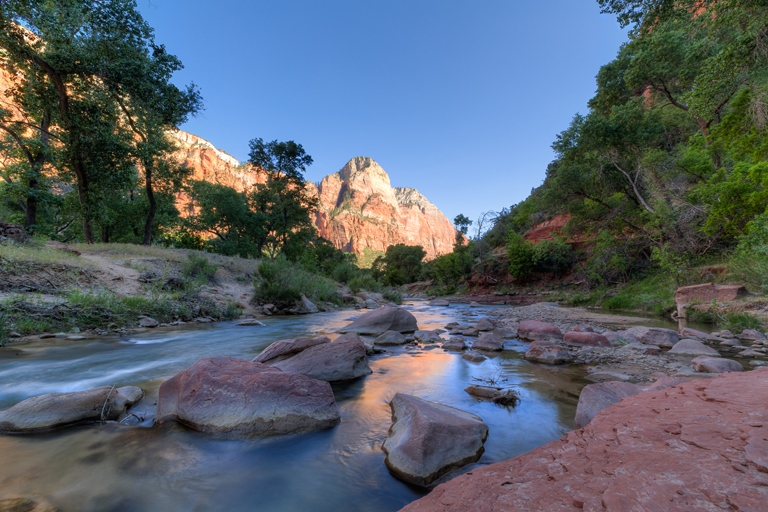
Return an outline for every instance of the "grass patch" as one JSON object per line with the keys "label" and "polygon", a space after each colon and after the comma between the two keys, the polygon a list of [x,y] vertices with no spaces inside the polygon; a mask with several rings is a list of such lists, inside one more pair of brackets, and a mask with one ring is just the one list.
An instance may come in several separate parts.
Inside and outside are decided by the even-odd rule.
{"label": "grass patch", "polygon": [[673,279],[669,275],[661,274],[654,274],[624,286],[611,296],[607,296],[609,292],[605,289],[596,289],[581,293],[575,293],[565,300],[567,305],[576,306],[597,306],[615,310],[628,310],[649,312],[659,315],[664,315],[673,311],[675,306],[674,297],[676,286]]}
{"label": "grass patch", "polygon": [[34,239],[33,240],[23,244],[10,243],[0,244],[0,266],[8,263],[31,262],[45,265],[56,264],[70,264],[82,267],[93,267],[92,261],[84,260],[74,253],[46,247],[42,241]]}
{"label": "grass patch", "polygon": [[219,266],[211,263],[205,256],[193,253],[187,254],[187,259],[182,265],[182,274],[186,277],[191,279],[196,282],[205,283],[212,281]]}
{"label": "grass patch", "polygon": [[721,327],[735,333],[740,333],[746,329],[754,329],[762,332],[765,330],[765,326],[757,317],[744,313],[725,313],[720,323]]}

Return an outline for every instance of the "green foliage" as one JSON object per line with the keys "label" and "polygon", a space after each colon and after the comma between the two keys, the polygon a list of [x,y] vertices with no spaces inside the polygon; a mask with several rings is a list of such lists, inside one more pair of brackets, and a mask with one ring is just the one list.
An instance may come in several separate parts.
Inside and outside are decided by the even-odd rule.
{"label": "green foliage", "polygon": [[348,286],[353,293],[357,293],[361,291],[379,292],[382,288],[382,284],[369,274],[361,274],[349,280]]}
{"label": "green foliage", "polygon": [[507,237],[507,254],[509,262],[509,272],[516,280],[525,281],[530,278],[535,268],[534,257],[534,247],[532,243],[527,241],[519,234],[511,230]]}
{"label": "green foliage", "polygon": [[397,304],[402,304],[403,298],[402,294],[399,290],[393,289],[387,289],[382,292],[383,298],[388,301]]}
{"label": "green foliage", "polygon": [[558,275],[562,275],[568,272],[576,261],[576,256],[571,246],[562,239],[557,239],[553,240],[542,240],[533,247],[532,260],[535,270],[539,272],[551,272]]}
{"label": "green foliage", "polygon": [[668,314],[673,311],[675,306],[674,297],[676,286],[672,278],[665,273],[657,273],[635,281],[621,288],[612,296],[603,298],[605,291],[600,294],[601,301],[598,301],[598,305],[610,309],[647,311],[660,315]]}
{"label": "green foliage", "polygon": [[758,216],[748,224],[747,234],[739,238],[739,244],[729,264],[729,269],[734,278],[764,294],[768,293],[768,212]]}
{"label": "green foliage", "polygon": [[766,330],[766,326],[756,317],[745,313],[727,313],[723,315],[722,321],[720,324],[723,328],[731,331],[735,333],[739,333],[746,329],[755,329],[762,332]]}
{"label": "green foliage", "polygon": [[330,302],[339,303],[340,297],[336,285],[332,280],[304,270],[299,264],[293,263],[282,257],[271,260],[263,260],[258,268],[258,278],[254,284],[255,288],[254,302],[261,304],[271,303],[281,307],[291,307],[299,301],[302,294],[314,302]]}
{"label": "green foliage", "polygon": [[372,267],[372,274],[374,278],[379,279],[386,285],[395,286],[399,286],[403,284],[415,282],[420,278],[422,271],[422,260],[427,254],[421,246],[410,246],[403,244],[397,244],[387,248],[385,256],[377,258]]}
{"label": "green foliage", "polygon": [[212,263],[204,256],[192,253],[187,254],[187,259],[182,266],[182,274],[187,277],[200,282],[209,282],[213,280],[218,267]]}
{"label": "green foliage", "polygon": [[690,269],[691,263],[690,255],[688,253],[676,251],[668,244],[660,246],[651,247],[651,258],[666,275],[670,276],[678,287],[683,285]]}

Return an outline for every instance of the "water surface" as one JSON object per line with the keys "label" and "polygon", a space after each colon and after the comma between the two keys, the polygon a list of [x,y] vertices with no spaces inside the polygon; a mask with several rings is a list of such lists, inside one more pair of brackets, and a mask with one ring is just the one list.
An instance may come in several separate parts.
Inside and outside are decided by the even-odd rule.
{"label": "water surface", "polygon": [[[469,411],[483,418],[490,430],[481,461],[462,470],[511,458],[557,438],[572,428],[576,399],[584,383],[580,369],[537,366],[521,359],[527,345],[515,340],[507,342],[507,350],[481,363],[472,363],[440,348],[397,347],[370,359],[373,374],[352,383],[333,385],[342,420],[336,428],[320,432],[264,438],[220,439],[173,424],[151,428],[159,383],[204,357],[227,356],[251,359],[273,341],[298,336],[332,334],[361,312],[343,311],[297,317],[265,318],[266,327],[238,327],[232,322],[190,327],[123,338],[70,342],[43,342],[0,351],[0,410],[25,398],[47,392],[83,390],[102,385],[139,385],[149,392],[145,400],[133,410],[145,420],[143,426],[87,425],[32,436],[0,436],[0,497],[19,495],[45,497],[64,511],[338,511],[395,511],[426,492],[398,481],[387,472],[381,447],[392,420],[388,401],[399,391]],[[521,403],[514,409],[478,401],[463,391],[466,386],[489,378],[521,392]],[[453,320],[470,321],[474,312],[461,305],[439,308],[417,303],[407,306],[417,317],[420,328],[438,328]]]}

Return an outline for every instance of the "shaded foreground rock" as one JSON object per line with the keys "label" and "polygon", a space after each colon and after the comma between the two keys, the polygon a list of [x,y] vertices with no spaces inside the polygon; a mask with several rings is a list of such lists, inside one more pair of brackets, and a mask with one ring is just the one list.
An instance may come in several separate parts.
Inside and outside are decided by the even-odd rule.
{"label": "shaded foreground rock", "polygon": [[691,381],[670,389],[638,394],[610,407],[583,429],[572,431],[562,438],[513,459],[473,470],[437,487],[429,495],[402,509],[409,512],[472,510],[478,512],[528,510],[534,511],[612,510],[765,510],[768,499],[768,402],[768,368],[749,372],[724,374],[715,378]]}
{"label": "shaded foreground rock", "polygon": [[140,387],[131,386],[114,388],[108,385],[84,391],[64,393],[51,393],[29,398],[0,413],[0,433],[29,433],[49,430],[85,421],[116,420],[130,407],[139,402],[145,394]]}
{"label": "shaded foreground rock", "polygon": [[[283,340],[274,343],[282,345],[274,351],[280,353],[280,357],[270,357],[259,361],[287,372],[298,373],[312,378],[329,382],[352,380],[367,375],[371,373],[366,352],[366,347],[358,335],[354,333],[349,333],[341,336],[331,343],[327,337],[319,337],[311,339]],[[262,353],[270,349],[272,345]]]}
{"label": "shaded foreground rock", "polygon": [[359,334],[378,335],[390,330],[405,333],[415,332],[417,328],[416,318],[409,312],[402,308],[385,306],[373,310],[364,314],[357,318],[349,325],[339,330],[339,332],[344,333],[354,332]]}
{"label": "shaded foreground rock", "polygon": [[478,416],[441,404],[427,401],[414,396],[397,393],[390,403],[392,409],[393,421],[388,437],[382,448],[387,455],[385,461],[388,468],[397,478],[416,485],[427,486],[449,471],[478,460],[484,451],[483,445],[488,433],[488,427]]}
{"label": "shaded foreground rock", "polygon": [[258,434],[267,435],[298,432],[329,428],[337,424],[340,419],[330,384],[295,373],[289,373],[260,363],[225,357],[198,360],[193,366],[161,384],[159,392],[157,417],[159,423],[175,420],[202,432],[230,434]]}

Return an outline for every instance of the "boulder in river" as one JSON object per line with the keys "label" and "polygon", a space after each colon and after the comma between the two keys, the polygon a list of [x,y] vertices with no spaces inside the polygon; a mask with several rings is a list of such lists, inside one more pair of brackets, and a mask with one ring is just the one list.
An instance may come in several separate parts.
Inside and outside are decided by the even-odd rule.
{"label": "boulder in river", "polygon": [[487,359],[482,353],[472,350],[464,353],[461,357],[466,360],[472,362],[481,362]]}
{"label": "boulder in river", "polygon": [[561,340],[563,335],[559,328],[551,324],[536,320],[524,320],[519,323],[517,330],[518,337],[528,341],[547,340]]}
{"label": "boulder in river", "polygon": [[461,351],[467,348],[467,346],[464,338],[460,336],[451,337],[448,341],[443,342],[442,347],[445,350]]}
{"label": "boulder in river", "polygon": [[440,336],[438,332],[434,330],[417,330],[414,334],[415,340],[422,343],[440,343],[444,341]]}
{"label": "boulder in river", "polygon": [[582,429],[573,430],[559,439],[512,459],[481,467],[438,486],[429,494],[405,507],[401,512],[452,512],[604,510],[610,511],[661,510],[672,511],[765,510],[768,502],[768,431],[768,369],[723,374],[711,379],[696,379],[671,389],[637,394],[611,406]]}
{"label": "boulder in river", "polygon": [[371,370],[369,366],[365,345],[356,333],[348,333],[331,342],[317,343],[307,347],[308,343],[303,343],[304,348],[291,353],[288,357],[275,358],[264,360],[264,364],[278,368],[286,372],[298,373],[312,378],[329,382],[352,380],[370,374]]}
{"label": "boulder in river", "polygon": [[670,348],[679,341],[678,333],[674,330],[662,328],[652,328],[639,326],[628,329],[623,332],[642,343],[658,346],[662,348]]}
{"label": "boulder in river", "polygon": [[490,319],[486,318],[482,318],[475,324],[474,328],[481,332],[488,331],[493,331],[497,327]]}
{"label": "boulder in river", "polygon": [[499,351],[503,350],[504,340],[492,332],[482,332],[479,337],[472,346],[473,350],[494,351]]}
{"label": "boulder in river", "polygon": [[374,345],[402,345],[408,342],[401,332],[395,331],[386,331],[377,337],[374,341]]}
{"label": "boulder in river", "polygon": [[300,338],[280,340],[272,343],[263,350],[253,361],[263,363],[271,362],[275,363],[292,356],[307,349],[320,344],[330,343],[330,339],[324,335],[312,338]]}
{"label": "boulder in river", "polygon": [[517,405],[520,400],[520,395],[518,391],[511,389],[505,389],[493,386],[475,385],[471,385],[464,389],[469,394],[476,397],[489,400],[500,405]]}
{"label": "boulder in river", "polygon": [[227,357],[217,357],[199,360],[189,368],[161,384],[159,392],[157,417],[159,423],[175,420],[197,430],[209,433],[242,435],[247,434],[268,435],[301,432],[329,428],[337,424],[340,420],[333,393],[329,383],[255,362]]}
{"label": "boulder in river", "polygon": [[558,365],[570,363],[573,359],[565,348],[559,345],[549,341],[533,341],[530,346],[528,351],[524,354],[524,358],[529,361],[546,364],[554,365]]}
{"label": "boulder in river", "polygon": [[714,357],[703,355],[695,358],[691,361],[691,365],[694,370],[698,372],[715,373],[740,372],[744,370],[742,364],[734,360],[720,357]]}
{"label": "boulder in river", "polygon": [[403,333],[415,332],[417,328],[416,318],[409,312],[403,308],[397,307],[384,306],[363,314],[357,318],[349,325],[339,330],[339,332],[344,333],[352,332],[360,334],[378,335],[390,330],[397,331]]}
{"label": "boulder in river", "polygon": [[131,386],[115,388],[108,385],[84,391],[63,393],[50,393],[29,398],[20,402],[6,410],[0,412],[0,433],[29,433],[49,430],[85,421],[116,420],[130,407],[139,402],[145,394],[140,387]]}
{"label": "boulder in river", "polygon": [[414,396],[397,393],[390,403],[392,410],[393,422],[387,439],[382,447],[386,454],[385,462],[390,472],[403,481],[421,486],[427,486],[448,472],[478,460],[484,451],[483,446],[488,434],[488,426],[476,415],[438,403],[431,402]]}
{"label": "boulder in river", "polygon": [[687,355],[705,355],[718,357],[719,353],[714,349],[705,345],[697,340],[689,339],[683,339],[676,343],[669,351],[670,354]]}

